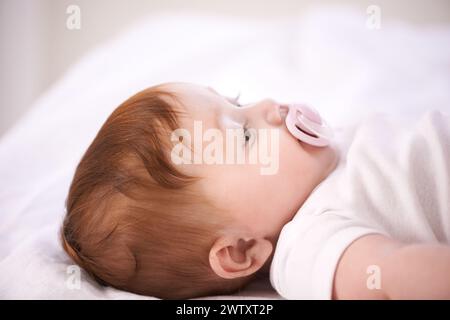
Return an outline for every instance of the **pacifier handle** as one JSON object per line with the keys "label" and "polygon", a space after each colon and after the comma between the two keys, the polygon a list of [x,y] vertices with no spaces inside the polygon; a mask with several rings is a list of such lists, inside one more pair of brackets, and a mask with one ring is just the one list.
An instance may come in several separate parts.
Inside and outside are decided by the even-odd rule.
{"label": "pacifier handle", "polygon": [[313,146],[322,147],[329,145],[333,136],[333,132],[331,128],[324,119],[320,116],[318,112],[312,108],[301,104],[292,104],[288,105],[289,110],[285,121],[289,132],[298,139]]}

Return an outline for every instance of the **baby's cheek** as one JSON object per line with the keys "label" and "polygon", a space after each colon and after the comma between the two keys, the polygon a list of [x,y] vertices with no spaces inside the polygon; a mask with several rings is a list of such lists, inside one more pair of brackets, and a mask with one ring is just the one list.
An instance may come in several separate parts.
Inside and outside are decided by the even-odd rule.
{"label": "baby's cheek", "polygon": [[305,159],[304,154],[297,142],[293,141],[296,143],[286,143],[280,150],[280,172],[284,177],[289,179],[289,180],[298,178],[298,175],[302,173],[306,167],[306,163]]}

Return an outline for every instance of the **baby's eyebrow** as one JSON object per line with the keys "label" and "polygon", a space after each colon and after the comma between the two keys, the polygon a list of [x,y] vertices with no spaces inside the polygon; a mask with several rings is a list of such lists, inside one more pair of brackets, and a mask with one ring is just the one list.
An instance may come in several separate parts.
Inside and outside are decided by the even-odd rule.
{"label": "baby's eyebrow", "polygon": [[207,89],[213,93],[218,95],[221,96],[216,90],[211,87],[208,86]]}
{"label": "baby's eyebrow", "polygon": [[[223,98],[230,102],[232,102],[236,100],[236,98],[231,98],[223,95],[219,93],[214,89],[213,88],[208,86],[209,87],[206,87],[209,91],[217,95],[221,98]],[[240,94],[239,92],[239,94],[238,97]]]}

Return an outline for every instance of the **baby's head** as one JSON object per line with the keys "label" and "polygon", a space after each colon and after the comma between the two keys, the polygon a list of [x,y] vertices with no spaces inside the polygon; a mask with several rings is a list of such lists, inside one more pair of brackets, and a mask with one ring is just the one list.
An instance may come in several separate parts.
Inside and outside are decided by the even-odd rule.
{"label": "baby's head", "polygon": [[[166,83],[143,91],[129,98],[111,114],[82,158],[76,170],[67,199],[67,214],[62,227],[62,239],[64,248],[74,261],[101,283],[132,292],[164,298],[189,298],[207,295],[232,293],[244,286],[260,273],[268,270],[275,246],[281,229],[294,215],[311,192],[335,167],[337,156],[332,147],[318,148],[301,143],[291,135],[285,126],[279,104],[269,99],[242,106],[206,87],[184,83]],[[277,171],[273,174],[261,174],[262,162],[199,161],[192,164],[182,161],[174,161],[175,146],[187,146],[179,156],[185,159],[195,159],[190,152],[204,154],[208,153],[206,140],[213,141],[212,136],[205,135],[200,149],[193,148],[199,122],[193,121],[201,121],[202,130],[213,132],[216,138],[238,125],[244,125],[243,138],[234,146],[247,156],[268,138],[259,133],[265,130],[276,130],[277,150]],[[215,154],[227,154],[229,144],[222,143],[223,148],[215,148]],[[192,136],[177,135],[183,129]]]}

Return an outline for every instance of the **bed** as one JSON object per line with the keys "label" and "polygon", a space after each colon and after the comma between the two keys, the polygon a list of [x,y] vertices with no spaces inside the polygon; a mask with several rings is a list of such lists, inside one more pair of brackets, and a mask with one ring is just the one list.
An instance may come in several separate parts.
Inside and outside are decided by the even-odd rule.
{"label": "bed", "polygon": [[[110,41],[99,45],[80,60],[58,81],[36,101],[29,112],[0,139],[0,299],[153,299],[97,285],[82,271],[80,286],[70,286],[73,264],[59,246],[58,233],[64,212],[64,204],[68,188],[77,163],[100,127],[112,110],[133,93],[152,85],[167,81],[189,81],[211,86],[227,96],[241,92],[242,102],[271,96],[282,101],[307,101],[313,105],[336,127],[349,124],[372,112],[394,112],[413,118],[430,107],[450,111],[450,26],[417,27],[398,22],[383,22],[379,31],[366,28],[366,12],[321,8],[302,16],[270,21],[189,14],[165,14],[147,17]],[[235,295],[207,297],[201,299],[282,299],[272,288],[268,279],[260,279]]]}

